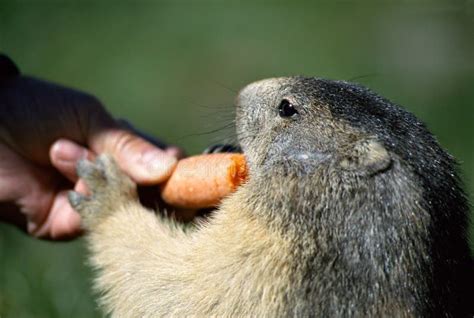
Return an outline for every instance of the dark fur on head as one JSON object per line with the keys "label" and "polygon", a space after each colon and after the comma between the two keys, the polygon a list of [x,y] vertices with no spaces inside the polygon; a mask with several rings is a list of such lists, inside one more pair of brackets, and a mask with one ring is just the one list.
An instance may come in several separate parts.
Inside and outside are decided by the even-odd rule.
{"label": "dark fur on head", "polygon": [[[295,257],[302,260],[293,267],[294,293],[288,293],[289,303],[296,304],[293,313],[306,314],[317,312],[319,316],[436,316],[465,317],[473,314],[470,296],[472,264],[467,240],[468,204],[460,186],[453,158],[443,150],[433,136],[415,116],[365,88],[351,83],[313,78],[294,77],[265,80],[251,84],[242,90],[237,100],[237,124],[240,143],[248,159],[251,174],[247,204],[276,230],[293,242]],[[278,116],[282,100],[286,100],[298,111],[291,117]]]}

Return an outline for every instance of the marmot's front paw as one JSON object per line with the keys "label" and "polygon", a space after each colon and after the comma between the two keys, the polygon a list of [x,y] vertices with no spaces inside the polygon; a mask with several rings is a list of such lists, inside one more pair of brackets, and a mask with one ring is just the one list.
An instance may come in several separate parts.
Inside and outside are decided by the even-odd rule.
{"label": "marmot's front paw", "polygon": [[128,202],[133,201],[137,199],[136,186],[117,166],[113,159],[107,155],[100,155],[93,163],[87,160],[80,160],[77,166],[77,173],[80,178],[84,180],[91,194],[90,196],[85,196],[73,191],[69,192],[69,201],[73,208],[80,213],[83,220],[83,224],[88,227],[95,223],[96,218],[100,218],[112,213]]}

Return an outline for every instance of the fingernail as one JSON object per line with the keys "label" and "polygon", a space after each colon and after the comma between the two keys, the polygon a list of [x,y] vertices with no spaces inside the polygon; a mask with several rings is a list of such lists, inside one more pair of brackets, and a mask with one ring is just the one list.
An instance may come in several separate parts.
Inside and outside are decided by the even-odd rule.
{"label": "fingernail", "polygon": [[57,233],[53,233],[53,238],[71,238],[78,235],[81,231],[81,221],[80,217],[78,213],[71,209],[65,209],[63,213],[64,214],[63,218],[64,218],[62,226],[63,227],[58,229]]}
{"label": "fingernail", "polygon": [[167,154],[179,159],[184,158],[185,156],[184,151],[180,148],[173,146],[166,148],[165,151]]}
{"label": "fingernail", "polygon": [[168,177],[171,173],[177,162],[176,158],[165,153],[165,152],[157,150],[151,150],[146,152],[140,157],[139,162],[144,166],[145,170],[149,173],[151,178],[155,178],[160,179]]}
{"label": "fingernail", "polygon": [[60,140],[55,143],[52,147],[52,152],[55,153],[57,159],[61,161],[76,161],[83,158],[87,157],[88,153],[86,149],[70,141]]}

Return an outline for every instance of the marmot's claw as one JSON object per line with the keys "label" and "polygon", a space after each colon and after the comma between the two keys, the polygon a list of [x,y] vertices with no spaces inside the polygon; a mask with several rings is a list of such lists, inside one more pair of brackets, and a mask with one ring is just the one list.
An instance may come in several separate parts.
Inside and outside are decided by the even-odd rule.
{"label": "marmot's claw", "polygon": [[86,197],[77,192],[73,191],[69,191],[68,194],[68,198],[71,205],[75,210],[79,210],[79,208],[81,204],[86,198]]}
{"label": "marmot's claw", "polygon": [[106,215],[114,212],[119,206],[136,198],[135,184],[117,167],[113,159],[107,155],[99,155],[94,163],[87,160],[79,160],[77,167],[77,173],[80,178],[84,180],[91,195],[85,196],[73,191],[69,192],[68,196],[71,206],[83,216],[86,226],[91,224],[90,219],[95,218],[101,215]]}

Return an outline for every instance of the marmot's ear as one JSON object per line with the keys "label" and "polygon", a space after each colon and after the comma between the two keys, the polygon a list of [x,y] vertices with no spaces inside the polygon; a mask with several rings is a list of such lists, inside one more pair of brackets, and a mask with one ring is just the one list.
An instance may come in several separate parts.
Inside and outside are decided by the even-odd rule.
{"label": "marmot's ear", "polygon": [[390,155],[383,145],[379,142],[375,140],[365,140],[356,143],[353,148],[340,162],[341,167],[344,169],[357,172],[363,175],[373,175],[388,168],[391,163]]}

